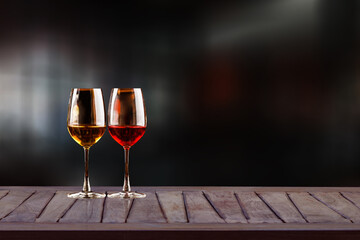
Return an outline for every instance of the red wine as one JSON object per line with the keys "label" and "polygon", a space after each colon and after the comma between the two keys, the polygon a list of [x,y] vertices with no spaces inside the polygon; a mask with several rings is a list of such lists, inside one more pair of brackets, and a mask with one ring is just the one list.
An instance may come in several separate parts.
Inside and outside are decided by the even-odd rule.
{"label": "red wine", "polygon": [[136,143],[144,134],[146,129],[146,127],[142,126],[109,126],[109,131],[114,140],[124,147],[130,147]]}

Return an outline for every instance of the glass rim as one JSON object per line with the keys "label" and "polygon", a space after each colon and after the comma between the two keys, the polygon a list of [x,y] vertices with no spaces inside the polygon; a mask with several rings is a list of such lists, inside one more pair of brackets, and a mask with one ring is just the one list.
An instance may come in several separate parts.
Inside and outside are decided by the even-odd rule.
{"label": "glass rim", "polygon": [[137,88],[112,88],[113,91],[115,89],[120,90],[118,89],[123,90],[128,90],[135,89],[133,90],[138,89],[140,89],[141,91],[142,88],[135,87]]}
{"label": "glass rim", "polygon": [[95,88],[71,88],[71,90],[102,90],[102,88],[97,87]]}

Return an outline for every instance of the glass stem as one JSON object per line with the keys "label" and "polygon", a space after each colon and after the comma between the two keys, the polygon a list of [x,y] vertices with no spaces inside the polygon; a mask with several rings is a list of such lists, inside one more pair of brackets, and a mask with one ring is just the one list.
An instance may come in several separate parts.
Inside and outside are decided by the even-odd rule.
{"label": "glass stem", "polygon": [[124,181],[123,190],[124,192],[128,192],[131,191],[130,185],[129,174],[129,153],[130,147],[124,147],[125,164],[125,168]]}
{"label": "glass stem", "polygon": [[91,188],[90,186],[88,170],[89,164],[89,151],[90,147],[84,147],[84,157],[85,169],[84,180],[83,189],[82,191],[86,193],[87,192],[91,192]]}

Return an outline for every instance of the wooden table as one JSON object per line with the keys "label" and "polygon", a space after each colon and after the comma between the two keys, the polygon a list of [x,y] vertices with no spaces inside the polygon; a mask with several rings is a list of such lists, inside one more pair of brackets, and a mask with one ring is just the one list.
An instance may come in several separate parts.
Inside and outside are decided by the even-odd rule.
{"label": "wooden table", "polygon": [[[360,188],[281,187],[140,187],[136,189],[147,193],[146,199],[126,200],[108,198],[104,199],[78,200],[67,198],[66,193],[79,190],[79,187],[0,187],[0,239],[77,239],[81,238],[98,239],[231,239],[360,239]],[[109,193],[120,190],[116,187],[99,187],[93,189]]]}

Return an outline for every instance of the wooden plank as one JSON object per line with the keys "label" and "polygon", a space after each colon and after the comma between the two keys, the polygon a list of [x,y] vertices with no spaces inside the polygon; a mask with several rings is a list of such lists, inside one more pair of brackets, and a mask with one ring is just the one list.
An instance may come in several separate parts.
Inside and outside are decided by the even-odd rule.
{"label": "wooden plank", "polygon": [[0,199],[4,197],[9,191],[10,190],[0,190]]}
{"label": "wooden plank", "polygon": [[360,209],[357,207],[352,203],[341,195],[340,193],[336,192],[329,193],[319,192],[312,192],[311,195],[339,214],[355,223],[360,223]]}
{"label": "wooden plank", "polygon": [[234,194],[234,192],[230,191],[204,191],[204,194],[211,203],[213,207],[217,210],[218,214],[228,223],[247,223],[247,221]]}
{"label": "wooden plank", "polygon": [[250,223],[282,223],[282,222],[269,208],[254,192],[242,192],[236,191],[235,194],[237,196],[239,203],[243,210],[245,216],[249,222]]}
{"label": "wooden plank", "polygon": [[5,196],[0,200],[0,219],[4,218],[6,216],[19,206],[22,203],[33,194],[34,191],[28,191],[30,190],[26,188],[23,190],[12,190]]}
{"label": "wooden plank", "polygon": [[359,208],[360,208],[360,192],[347,192],[343,191],[345,192],[341,192],[341,195],[345,198],[351,202],[356,206]]}
{"label": "wooden plank", "polygon": [[57,222],[66,212],[74,203],[76,199],[67,197],[67,194],[71,192],[68,191],[57,191],[55,195],[52,199],[48,204],[42,213],[36,220],[36,222],[42,223],[49,222]]}
{"label": "wooden plank", "polygon": [[[183,222],[175,223],[171,222],[170,217],[168,218],[166,214],[166,204],[170,205],[174,203],[168,203],[167,200],[162,201],[161,194],[169,190],[179,193],[174,193],[174,195],[179,204],[182,203],[178,195],[182,191],[173,191],[170,189],[182,189],[181,187],[165,187],[167,188],[157,187],[158,202],[160,210],[164,210],[165,219],[167,219],[170,224],[163,224],[163,222],[140,221],[132,223],[125,224],[121,221],[115,219],[121,219],[121,215],[115,215],[119,213],[110,216],[114,219],[113,224],[100,224],[102,213],[100,210],[100,222],[94,224],[82,225],[81,230],[97,229],[100,230],[104,229],[113,230],[123,229],[124,230],[133,229],[142,230],[146,229],[150,230],[154,229],[173,230],[185,230],[190,231],[194,229],[208,230],[210,229],[225,230],[223,229],[232,230],[236,230],[240,229],[262,231],[263,229],[272,230],[277,229],[282,231],[304,229],[318,230],[322,228],[328,230],[334,230],[339,231],[343,229],[355,230],[360,231],[360,224],[351,224],[350,221],[346,221],[346,217],[356,223],[356,218],[359,213],[351,208],[360,206],[360,192],[342,192],[345,198],[343,200],[340,194],[328,191],[333,188],[316,188],[319,190],[323,189],[324,192],[320,191],[321,194],[325,194],[325,200],[317,196],[318,191],[312,191],[313,197],[305,192],[311,198],[319,204],[326,208],[329,211],[336,215],[341,215],[345,217],[344,222],[328,221],[323,223],[311,224],[295,224],[291,223],[283,224],[274,223],[274,224],[269,223],[263,224],[243,224],[243,225],[234,223],[232,224],[215,224],[211,222],[202,224],[203,223],[191,224],[184,224]],[[0,223],[0,231],[10,230],[6,226],[13,226],[13,228],[21,228],[30,230],[45,229],[45,226],[52,229],[60,229],[66,226],[70,229],[77,229],[78,224],[81,224],[80,221],[68,222],[72,225],[65,223],[61,224],[45,225],[41,224],[35,225],[25,225],[27,224],[19,222],[15,224],[4,222],[7,219],[23,208],[23,204],[27,203],[31,199],[29,194],[28,199],[24,198],[16,207],[3,217],[4,221]],[[221,207],[217,207],[216,202],[206,190],[204,193],[207,197],[202,196],[206,201],[208,198],[207,204],[211,207],[214,213],[226,220],[226,215],[224,210],[222,211]],[[282,216],[280,211],[276,211],[277,207],[272,206],[277,204],[282,205],[276,199],[275,204],[263,197],[263,192],[258,192],[258,195],[265,205],[273,211],[274,215],[278,216],[286,222],[286,217]],[[3,209],[6,204],[1,205],[2,201],[8,197],[12,191],[18,191],[21,189],[24,191],[34,190],[32,187],[23,187],[21,188],[11,188],[11,191],[6,195],[1,191],[9,191],[5,189],[0,191],[0,213]],[[208,189],[215,192],[222,189],[217,187],[215,188],[206,187],[202,188],[193,188],[187,187],[183,189]],[[239,192],[243,193],[250,188],[243,188],[236,187],[232,188],[223,188],[230,191],[240,189]],[[41,210],[39,219],[44,215],[50,204],[56,198],[54,197],[48,204],[46,208]],[[251,216],[244,203],[240,200],[241,204],[249,219]],[[105,210],[102,206],[107,204],[107,200],[99,207],[104,210],[104,215],[103,222],[105,222]],[[264,194],[271,194],[271,191],[266,190]],[[326,202],[327,200],[332,202],[334,197],[336,201],[330,203]],[[46,188],[34,187],[37,189],[48,189]],[[115,210],[119,208],[115,206],[111,208]],[[188,208],[187,212],[191,215],[191,212]],[[152,187],[150,188],[142,188],[145,189],[156,189]],[[7,202],[13,204],[12,200]],[[64,214],[65,219],[68,213]],[[222,200],[219,196],[219,201],[223,201]],[[348,203],[351,206],[349,210]],[[307,188],[311,190],[315,188]],[[342,190],[346,190],[349,188],[345,188]],[[288,188],[291,189],[298,189],[296,188]],[[347,202],[344,205],[343,201]],[[148,222],[152,224],[145,224]],[[125,225],[123,228],[121,224]],[[345,200],[346,197],[349,201]],[[107,191],[107,188],[103,189]],[[359,187],[357,191],[360,191]],[[319,208],[317,206],[313,208]],[[34,226],[31,229],[30,226]],[[121,201],[124,200],[117,199]],[[282,199],[278,200],[282,201]]]}
{"label": "wooden plank", "polygon": [[188,221],[187,219],[185,207],[183,197],[183,195],[181,191],[159,191],[155,193],[158,195],[158,199],[163,210],[166,218],[169,223],[185,223]]}
{"label": "wooden plank", "polygon": [[128,199],[110,198],[106,198],[105,201],[103,218],[102,222],[105,223],[125,223],[125,222],[133,201],[133,199]]}
{"label": "wooden plank", "polygon": [[195,192],[184,192],[185,206],[186,206],[187,214],[190,223],[224,223],[225,221],[220,217],[216,211],[210,204],[202,192],[197,191]]}
{"label": "wooden plank", "polygon": [[292,192],[288,194],[290,198],[302,214],[307,220],[308,222],[313,223],[337,223],[346,222],[350,223],[349,219],[346,219],[322,203],[317,200],[308,193],[304,192]]}
{"label": "wooden plank", "polygon": [[103,209],[104,198],[99,198],[101,199],[77,199],[76,201],[72,206],[66,213],[62,218],[60,218],[59,222],[64,223],[97,223],[101,222]]}
{"label": "wooden plank", "polygon": [[97,223],[38,223],[0,223],[0,237],[3,231],[19,231],[23,230],[32,231],[47,231],[51,230],[60,231],[126,231],[177,231],[175,232],[184,231],[261,231],[259,232],[266,231],[308,231],[309,233],[316,231],[356,231],[360,232],[360,225],[351,223],[322,223],[310,224],[288,223],[284,224],[274,223],[250,224],[236,223],[232,224],[196,223],[198,224],[180,223],[165,224],[163,223],[115,223],[111,224]]}
{"label": "wooden plank", "polygon": [[303,223],[307,222],[305,220],[290,200],[285,192],[258,192],[259,197],[276,213],[276,215],[280,217],[284,222],[289,223]]}
{"label": "wooden plank", "polygon": [[134,199],[127,220],[128,223],[165,223],[167,222],[163,214],[158,201],[156,197],[154,192],[146,192],[146,198],[140,199]]}
{"label": "wooden plank", "polygon": [[6,217],[1,220],[3,222],[34,222],[41,212],[45,207],[50,200],[54,195],[54,191],[40,191],[36,192],[29,198],[24,202],[17,208]]}

